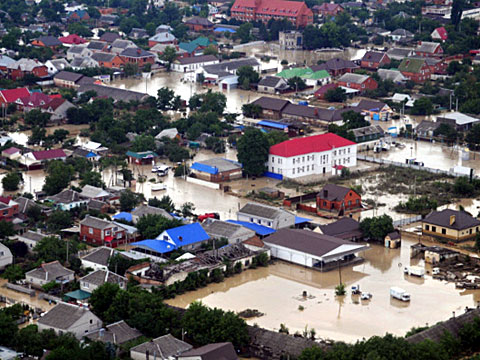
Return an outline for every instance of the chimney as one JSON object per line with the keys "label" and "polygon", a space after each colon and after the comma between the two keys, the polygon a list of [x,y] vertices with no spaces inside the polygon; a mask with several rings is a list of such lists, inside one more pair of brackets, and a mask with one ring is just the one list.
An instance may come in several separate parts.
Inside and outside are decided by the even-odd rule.
{"label": "chimney", "polygon": [[455,215],[451,215],[450,218],[450,226],[451,226],[455,223],[456,219]]}

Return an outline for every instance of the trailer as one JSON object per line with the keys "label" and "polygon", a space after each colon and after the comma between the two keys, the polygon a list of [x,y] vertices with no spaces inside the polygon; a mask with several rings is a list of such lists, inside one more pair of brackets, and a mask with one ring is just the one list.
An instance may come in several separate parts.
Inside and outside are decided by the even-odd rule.
{"label": "trailer", "polygon": [[412,276],[424,277],[425,273],[425,269],[423,267],[415,266],[408,266],[410,267],[405,267],[404,272],[406,274]]}

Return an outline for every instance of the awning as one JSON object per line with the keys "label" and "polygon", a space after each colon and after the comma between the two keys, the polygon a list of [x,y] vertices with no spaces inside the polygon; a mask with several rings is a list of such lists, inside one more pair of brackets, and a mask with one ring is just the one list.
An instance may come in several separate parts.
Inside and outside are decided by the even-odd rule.
{"label": "awning", "polygon": [[125,212],[121,212],[113,216],[113,219],[118,220],[132,221],[132,217],[131,213]]}
{"label": "awning", "polygon": [[245,227],[251,230],[255,231],[256,234],[260,236],[264,236],[272,234],[276,232],[274,229],[261,225],[244,221],[231,220],[227,220],[227,222],[228,222],[240,225]]}
{"label": "awning", "polygon": [[79,290],[72,291],[65,294],[64,296],[67,297],[72,298],[76,300],[84,300],[90,297],[92,295],[89,293],[84,291],[79,289]]}
{"label": "awning", "polygon": [[104,240],[106,241],[104,242],[112,242],[113,241],[113,237],[111,236],[105,236]]}
{"label": "awning", "polygon": [[313,219],[306,218],[295,216],[295,224],[298,225],[296,224],[301,224],[306,223],[311,221]]}

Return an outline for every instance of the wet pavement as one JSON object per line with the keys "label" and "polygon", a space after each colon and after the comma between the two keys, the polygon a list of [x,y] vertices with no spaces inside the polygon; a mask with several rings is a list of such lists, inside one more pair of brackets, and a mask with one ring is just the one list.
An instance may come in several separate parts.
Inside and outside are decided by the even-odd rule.
{"label": "wet pavement", "polygon": [[[404,241],[401,249],[387,249],[378,245],[372,245],[370,250],[360,254],[367,260],[359,265],[341,268],[341,276],[350,291],[350,286],[359,284],[361,289],[373,294],[372,300],[365,302],[351,296],[349,290],[345,297],[334,297],[334,286],[339,283],[339,271],[322,273],[295,265],[279,261],[269,267],[246,271],[218,284],[212,284],[205,288],[190,292],[168,301],[172,305],[187,307],[192,301],[199,300],[209,306],[238,312],[248,308],[256,309],[265,314],[261,317],[248,320],[248,324],[254,324],[277,331],[281,323],[285,324],[291,333],[302,332],[306,327],[315,329],[318,337],[351,342],[366,337],[388,333],[403,335],[414,326],[431,325],[451,317],[454,311],[457,315],[463,313],[465,307],[474,307],[480,299],[480,291],[462,291],[454,289],[456,285],[434,280],[428,274],[425,279],[406,276],[403,273],[403,266],[423,264],[421,260],[409,260],[409,247],[414,242]],[[404,303],[390,298],[389,289],[392,285],[400,287],[411,293],[411,303]],[[301,296],[303,291],[314,297],[304,301]],[[298,310],[300,305],[304,307],[303,311]]]}

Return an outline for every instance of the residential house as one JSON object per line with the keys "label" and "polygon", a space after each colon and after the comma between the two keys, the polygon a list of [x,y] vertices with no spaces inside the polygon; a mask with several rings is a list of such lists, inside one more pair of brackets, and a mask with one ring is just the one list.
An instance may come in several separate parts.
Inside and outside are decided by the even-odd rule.
{"label": "residential house", "polygon": [[158,44],[169,45],[174,45],[178,42],[175,36],[169,32],[160,32],[149,38],[148,42],[148,46],[151,48]]}
{"label": "residential house", "polygon": [[74,70],[80,70],[89,68],[98,67],[98,66],[97,62],[92,59],[92,58],[88,56],[86,57],[78,57],[72,60],[70,64],[70,67]]}
{"label": "residential house", "polygon": [[317,195],[316,202],[318,211],[329,211],[337,213],[341,216],[353,210],[362,208],[361,197],[357,192],[349,188],[332,184],[326,184]]}
{"label": "residential house", "polygon": [[385,132],[380,125],[370,125],[372,126],[368,126],[354,129],[351,130],[353,134],[355,139],[354,141],[357,143],[369,142],[377,140],[384,137],[385,136]]}
{"label": "residential house", "polygon": [[110,247],[100,246],[101,247],[94,248],[87,254],[79,258],[81,259],[82,267],[86,269],[90,268],[94,270],[102,270],[107,271],[108,269],[109,259],[113,256],[119,252]]}
{"label": "residential house", "polygon": [[68,36],[60,37],[57,39],[65,46],[71,46],[85,44],[87,41],[81,37],[76,34],[69,34]]}
{"label": "residential house", "polygon": [[29,169],[37,169],[42,168],[44,164],[48,161],[53,160],[65,160],[67,156],[63,149],[51,149],[49,150],[35,151],[24,154],[19,161],[21,165]]}
{"label": "residential house", "polygon": [[21,196],[16,198],[14,202],[18,204],[19,206],[19,214],[25,216],[29,210],[33,207],[37,207],[41,209],[42,212],[46,212],[46,211],[51,209],[47,207],[40,204],[37,204],[34,200],[26,198],[26,197]]}
{"label": "residential house", "polygon": [[270,147],[269,155],[267,164],[269,172],[278,174],[285,178],[295,178],[308,175],[330,174],[333,170],[340,166],[352,167],[356,165],[357,144],[332,133],[316,135],[292,139],[285,141]]}
{"label": "residential house", "polygon": [[44,316],[40,317],[37,323],[39,332],[50,329],[55,331],[56,335],[71,333],[79,340],[90,333],[99,330],[102,326],[102,321],[88,309],[82,306],[61,302],[47,312]]}
{"label": "residential house", "polygon": [[378,70],[381,66],[389,64],[391,61],[387,54],[383,52],[373,51],[367,51],[361,60],[361,67],[366,69],[373,70]]}
{"label": "residential house", "polygon": [[9,197],[5,197],[1,196],[0,199],[0,221],[4,220],[5,221],[12,221],[19,213],[19,204],[17,203]]}
{"label": "residential house", "polygon": [[22,98],[17,99],[16,103],[17,109],[21,111],[28,112],[34,109],[38,109],[50,103],[53,100],[49,96],[43,93],[39,92],[32,92],[29,96]]}
{"label": "residential house", "polygon": [[390,106],[383,102],[365,99],[362,99],[357,105],[356,107],[361,113],[366,115],[369,119],[374,120],[388,121],[393,113],[393,111]]}
{"label": "residential house", "polygon": [[105,246],[107,245],[115,248],[128,242],[127,230],[122,226],[112,221],[101,219],[88,215],[80,222],[80,240],[84,241],[91,244]]}
{"label": "residential house", "polygon": [[340,76],[346,73],[350,73],[359,68],[358,65],[351,61],[339,58],[335,58],[326,61],[326,62],[319,65],[315,65],[310,67],[313,71],[325,70],[335,77]]}
{"label": "residential house", "polygon": [[271,19],[277,19],[275,20],[285,19],[291,22],[297,27],[304,27],[313,23],[313,13],[304,2],[289,1],[281,0],[260,0],[253,2],[246,0],[236,0],[231,8],[231,17],[238,20],[249,22],[261,21],[266,24]]}
{"label": "residential house", "polygon": [[159,157],[158,154],[152,151],[135,152],[131,151],[127,151],[126,155],[128,159],[128,163],[140,165],[150,164],[154,164],[156,159]]}
{"label": "residential house", "polygon": [[12,253],[9,248],[2,243],[0,243],[0,270],[4,270],[5,268],[13,263],[13,257]]}
{"label": "residential house", "polygon": [[446,75],[447,73],[446,71],[448,66],[447,62],[443,59],[439,58],[427,57],[421,58],[423,57],[419,57],[419,59],[424,59],[432,74],[437,74]]}
{"label": "residential house", "polygon": [[29,251],[32,252],[35,247],[46,235],[38,231],[27,230],[27,231],[21,234],[17,235],[17,241],[24,242],[27,246]]}
{"label": "residential house", "polygon": [[127,285],[128,279],[115,273],[108,270],[102,270],[100,269],[89,273],[83,277],[79,279],[80,286],[80,290],[87,292],[91,294],[99,287],[106,283],[116,284],[121,289],[125,290]]}
{"label": "residential house", "polygon": [[90,20],[90,17],[87,11],[88,10],[84,10],[80,9],[71,12],[67,14],[67,20],[70,22],[75,22],[86,21]]}
{"label": "residential house", "polygon": [[178,72],[186,73],[187,72],[192,72],[202,68],[207,65],[217,64],[220,62],[218,58],[213,55],[202,55],[198,56],[177,59],[173,62],[172,66],[172,70]]}
{"label": "residential house", "polygon": [[422,120],[420,124],[417,125],[414,130],[417,137],[417,138],[427,140],[432,140],[435,135],[435,131],[437,130],[441,123],[439,122],[435,122],[426,120]]}
{"label": "residential house", "polygon": [[130,327],[124,320],[122,320],[106,326],[106,327],[93,332],[90,332],[85,336],[92,341],[100,341],[105,343],[109,343],[118,346],[130,342],[142,336],[142,333],[134,328]]}
{"label": "residential house", "polygon": [[91,56],[93,53],[92,49],[90,49],[86,46],[75,45],[75,46],[70,47],[67,51],[67,60],[71,61],[76,58],[82,58]]}
{"label": "residential house", "polygon": [[416,82],[423,82],[431,78],[431,69],[428,65],[425,59],[411,58],[404,58],[398,68],[399,71],[409,80]]}
{"label": "residential house", "polygon": [[256,224],[276,230],[296,225],[295,224],[295,215],[281,208],[266,205],[258,203],[252,203],[250,202],[243,206],[237,213],[237,221]]}
{"label": "residential house", "polygon": [[243,59],[238,59],[226,61],[219,63],[210,65],[206,65],[196,71],[195,77],[198,78],[202,73],[206,83],[213,83],[219,85],[222,89],[226,90],[237,85],[238,83],[238,76],[236,76],[238,69],[244,66],[251,66],[255,71],[260,72],[261,65],[256,58],[241,58]]}
{"label": "residential house", "polygon": [[326,84],[317,89],[314,94],[316,98],[323,100],[324,100],[326,95],[329,90],[333,90],[337,88],[339,86],[335,83],[329,83],[327,84]]}
{"label": "residential house", "polygon": [[349,217],[343,217],[334,222],[324,225],[319,225],[318,232],[326,235],[336,237],[348,241],[353,241],[353,242],[361,240],[363,237],[363,233],[360,227],[360,223],[357,221]]}
{"label": "residential house", "polygon": [[159,61],[162,62],[161,57],[161,55],[166,51],[164,50],[168,47],[175,49],[176,53],[176,59],[180,58],[187,57],[189,56],[188,52],[182,49],[177,45],[165,44],[157,44],[150,48],[150,52],[154,53],[159,57]]}
{"label": "residential house", "polygon": [[118,33],[112,32],[106,32],[100,37],[99,41],[100,41],[108,43],[113,43],[117,40],[122,38],[121,37]]}
{"label": "residential house", "polygon": [[338,80],[338,85],[344,87],[362,92],[369,90],[375,90],[378,86],[377,82],[374,79],[367,75],[348,73],[341,76]]}
{"label": "residential house", "polygon": [[247,240],[255,236],[255,232],[254,231],[237,224],[232,223],[215,219],[206,219],[202,224],[203,228],[211,239],[227,239],[229,244],[236,244]]}
{"label": "residential house", "polygon": [[209,159],[195,162],[191,165],[190,169],[194,176],[197,178],[208,181],[217,183],[242,178],[242,164],[235,161],[222,158],[211,158]]}
{"label": "residential house", "polygon": [[287,82],[283,78],[275,76],[265,76],[259,81],[258,86],[257,88],[259,92],[263,92],[267,93],[274,94],[280,93],[290,88]]}
{"label": "residential house", "polygon": [[67,211],[79,207],[86,206],[88,202],[89,198],[83,197],[79,192],[70,189],[66,189],[55,195],[47,197],[47,201],[52,202],[55,208],[60,210]]}
{"label": "residential house", "polygon": [[136,44],[132,41],[131,40],[117,39],[107,47],[107,51],[118,55],[124,51],[125,50],[131,48],[136,49],[138,48]]}
{"label": "residential house", "polygon": [[85,92],[93,90],[95,91],[98,97],[113,98],[114,102],[121,101],[127,102],[132,101],[138,101],[140,102],[146,99],[149,95],[145,93],[137,92],[108,86],[93,84],[83,84],[77,89],[77,93],[80,95]]}
{"label": "residential house", "polygon": [[263,96],[256,100],[251,103],[252,104],[259,106],[262,110],[261,116],[270,119],[274,119],[278,120],[282,118],[282,112],[285,107],[290,103],[288,100],[267,97]]}
{"label": "residential house", "polygon": [[158,215],[166,218],[167,219],[172,220],[173,216],[163,209],[147,205],[140,205],[136,207],[136,208],[131,211],[131,218],[133,223],[136,224],[139,220],[142,217],[148,215]]}
{"label": "residential house", "polygon": [[30,95],[28,88],[24,87],[22,88],[10,89],[0,90],[0,104],[4,104],[9,105],[7,104],[15,103],[18,99],[22,98],[27,97]]}
{"label": "residential house", "polygon": [[391,81],[396,84],[400,85],[404,84],[407,80],[407,79],[401,72],[397,70],[385,69],[378,69],[377,73],[380,79],[384,81]]}
{"label": "residential house", "polygon": [[304,80],[307,86],[314,86],[327,84],[331,81],[331,77],[329,73],[325,70],[320,70],[314,71],[310,68],[289,68],[291,69],[286,69],[276,74],[277,77],[281,77],[287,80],[295,77],[299,77]]}
{"label": "residential house", "polygon": [[328,3],[323,3],[320,5],[316,5],[312,7],[313,13],[324,17],[333,17],[337,15],[339,13],[344,11],[344,9],[342,5],[333,3],[330,3],[326,2]]}
{"label": "residential house", "polygon": [[132,28],[132,29],[129,34],[128,37],[135,39],[144,39],[150,37],[145,29],[137,28]]}
{"label": "residential house", "polygon": [[181,137],[177,129],[175,128],[170,128],[166,129],[163,129],[160,133],[155,136],[155,139],[160,140],[164,138],[167,138],[171,140],[179,140],[182,138]]}
{"label": "residential house", "polygon": [[70,282],[74,280],[75,276],[75,272],[62,266],[60,262],[58,260],[48,263],[44,263],[37,268],[32,270],[28,271],[25,275],[26,282],[35,287],[40,288],[48,283],[53,282],[61,284],[65,284]]}
{"label": "residential house", "polygon": [[89,185],[85,185],[82,189],[81,195],[89,199],[93,199],[101,201],[108,201],[108,200],[112,195],[111,193],[101,188]]}
{"label": "residential house", "polygon": [[356,255],[360,252],[369,249],[368,246],[357,244],[334,237],[307,230],[291,229],[284,228],[280,230],[264,239],[263,242],[270,248],[271,256],[288,262],[322,271],[326,271],[334,269],[338,269],[339,266],[343,266],[361,261]]}
{"label": "residential house", "polygon": [[167,360],[174,359],[180,354],[193,348],[191,345],[174,337],[170,334],[169,334],[147,341],[130,349],[130,358],[133,360],[144,360],[152,356],[158,356],[159,360]]}
{"label": "residential house", "polygon": [[279,41],[280,49],[283,50],[299,50],[303,49],[303,33],[299,31],[295,30],[286,30],[284,31],[280,31],[279,34]]}
{"label": "residential house", "polygon": [[14,63],[7,66],[8,75],[11,80],[15,80],[23,78],[26,75],[31,75],[39,78],[43,78],[48,76],[48,70],[46,66],[37,60],[22,58]]}
{"label": "residential house", "polygon": [[83,78],[84,78],[84,75],[77,73],[66,71],[62,71],[55,75],[53,79],[55,86],[59,87],[68,88],[77,88],[81,85],[79,85],[79,81]]}
{"label": "residential house", "polygon": [[425,57],[438,57],[443,55],[443,49],[440,44],[435,42],[431,42],[421,41],[417,47],[415,49],[415,54],[416,56]]}
{"label": "residential house", "polygon": [[212,359],[233,360],[237,360],[239,359],[234,348],[232,343],[228,342],[221,343],[208,344],[201,347],[184,352],[179,354],[177,357],[178,360],[208,360]]}
{"label": "residential house", "polygon": [[68,109],[77,107],[67,100],[62,98],[53,98],[49,103],[42,106],[42,111],[50,114],[50,122],[57,122],[64,121],[67,117],[67,113]]}
{"label": "residential house", "polygon": [[155,64],[155,55],[152,53],[139,48],[127,48],[120,53],[119,56],[125,64],[131,64],[138,65],[141,69],[147,64]]}
{"label": "residential house", "polygon": [[441,124],[444,123],[452,126],[455,130],[460,131],[465,131],[469,130],[476,124],[480,121],[479,117],[475,117],[458,112],[449,112],[441,115],[437,117],[436,121]]}
{"label": "residential house", "polygon": [[58,47],[62,46],[62,42],[55,37],[51,36],[41,36],[31,42],[33,46],[49,48],[55,51]]}
{"label": "residential house", "polygon": [[4,73],[5,75],[7,72],[8,66],[16,62],[15,61],[15,60],[5,55],[0,55],[0,72]]}
{"label": "residential house", "polygon": [[445,42],[448,38],[448,34],[444,26],[434,29],[433,32],[431,34],[431,38],[438,41]]}
{"label": "residential house", "polygon": [[407,57],[410,57],[414,55],[414,49],[406,48],[400,48],[394,47],[387,50],[387,54],[391,60],[396,60],[400,61]]}
{"label": "residential house", "polygon": [[393,41],[398,42],[408,42],[414,39],[414,34],[404,29],[397,29],[392,32],[391,32],[389,36],[391,37]]}
{"label": "residential house", "polygon": [[124,67],[125,63],[124,59],[120,56],[114,53],[101,52],[97,52],[93,54],[92,54],[90,58],[95,62],[97,66],[112,69],[120,69],[123,65]]}
{"label": "residential house", "polygon": [[206,18],[196,16],[191,18],[184,21],[184,23],[189,29],[189,30],[198,32],[201,31],[208,31],[213,30],[214,24]]}
{"label": "residential house", "polygon": [[87,49],[92,50],[90,51],[95,52],[104,51],[108,46],[105,42],[101,41],[90,41],[87,46]]}
{"label": "residential house", "polygon": [[480,220],[472,216],[468,212],[450,209],[446,209],[441,211],[433,211],[422,220],[422,236],[431,236],[431,237],[447,241],[459,242],[471,240],[475,239],[480,231]]}
{"label": "residential house", "polygon": [[15,147],[11,147],[4,149],[1,153],[1,157],[12,160],[17,160],[21,155],[21,150]]}
{"label": "residential house", "polygon": [[67,61],[66,59],[62,58],[60,59],[56,59],[48,60],[45,64],[46,68],[47,67],[49,75],[53,75],[69,67],[70,67],[70,65]]}
{"label": "residential house", "polygon": [[183,58],[184,57],[189,57],[198,56],[203,54],[203,49],[199,44],[191,42],[188,43],[184,42],[180,42],[178,45],[180,51],[184,52]]}
{"label": "residential house", "polygon": [[163,231],[160,235],[157,236],[156,240],[162,242],[166,245],[172,246],[172,250],[175,249],[181,249],[187,251],[194,250],[200,248],[202,244],[206,243],[210,238],[209,236],[202,227],[199,223],[192,223]]}

